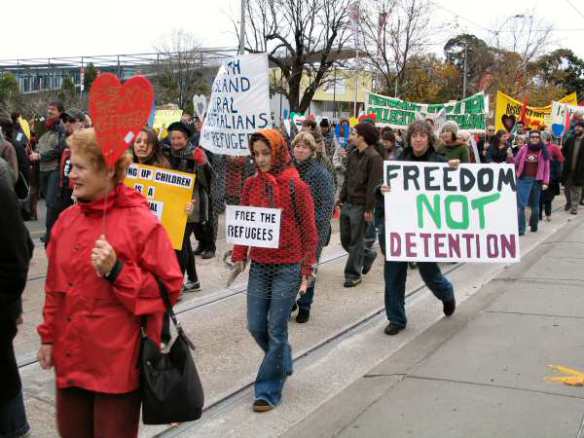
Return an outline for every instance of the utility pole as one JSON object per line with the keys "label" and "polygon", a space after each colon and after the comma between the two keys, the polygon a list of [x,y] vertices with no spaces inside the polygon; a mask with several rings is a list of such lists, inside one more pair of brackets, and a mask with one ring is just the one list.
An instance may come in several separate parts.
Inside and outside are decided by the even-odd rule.
{"label": "utility pole", "polygon": [[464,58],[463,79],[463,100],[466,96],[467,88],[467,73],[468,67],[467,58],[468,52],[467,48],[467,44],[465,41],[464,46]]}
{"label": "utility pole", "polygon": [[239,54],[243,54],[245,50],[245,23],[246,15],[245,11],[246,7],[246,0],[241,0],[241,13],[240,24],[239,47]]}

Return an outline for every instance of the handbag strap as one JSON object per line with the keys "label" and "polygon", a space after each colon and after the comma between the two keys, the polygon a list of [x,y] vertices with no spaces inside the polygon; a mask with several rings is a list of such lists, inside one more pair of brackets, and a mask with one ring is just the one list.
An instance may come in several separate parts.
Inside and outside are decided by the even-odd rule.
{"label": "handbag strap", "polygon": [[[164,284],[159,278],[155,276],[157,282],[159,287],[159,292],[166,308],[165,316],[163,320],[163,324],[161,336],[161,339],[164,344],[168,344],[171,340],[170,327],[170,320],[176,328],[179,337],[181,337],[189,346],[193,350],[195,350],[195,346],[185,333],[180,323],[177,318],[172,306],[169,295],[168,290]],[[145,316],[142,320],[142,325],[145,329],[147,320]]]}

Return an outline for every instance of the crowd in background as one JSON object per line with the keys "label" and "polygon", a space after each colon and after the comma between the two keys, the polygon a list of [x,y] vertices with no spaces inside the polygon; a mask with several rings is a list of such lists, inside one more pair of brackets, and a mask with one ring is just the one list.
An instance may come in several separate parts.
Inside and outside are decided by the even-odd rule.
{"label": "crowd in background", "polygon": [[[4,411],[19,420],[19,431],[28,429],[12,344],[22,312],[21,297],[33,248],[22,220],[38,220],[38,199],[43,197],[46,207],[44,241],[48,250],[49,266],[44,313],[39,331],[43,344],[38,354],[42,368],[57,367],[57,422],[63,436],[74,436],[89,426],[82,422],[97,415],[110,418],[108,433],[136,435],[139,413],[136,372],[129,370],[121,381],[102,370],[88,370],[82,379],[75,375],[74,362],[65,351],[76,348],[83,363],[109,354],[123,370],[136,359],[134,344],[140,333],[138,318],[151,317],[156,330],[164,312],[156,280],[166,283],[174,303],[182,293],[201,290],[194,257],[215,258],[219,216],[227,204],[281,209],[281,236],[279,248],[260,248],[235,245],[231,254],[232,269],[242,272],[249,266],[247,293],[247,328],[265,355],[255,381],[254,412],[267,412],[279,404],[286,379],[293,373],[291,346],[288,342],[288,322],[294,311],[296,323],[308,323],[314,302],[319,258],[332,237],[332,216],[339,215],[340,243],[348,255],[344,268],[344,288],[360,285],[377,259],[375,240],[385,253],[384,215],[399,214],[385,210],[384,195],[392,188],[383,184],[383,161],[443,162],[454,168],[466,163],[513,164],[517,173],[518,233],[537,232],[542,220],[552,221],[552,203],[563,185],[566,199],[565,210],[575,215],[583,203],[584,167],[584,121],[581,113],[574,114],[569,132],[561,139],[554,139],[547,130],[525,130],[521,122],[511,134],[488,125],[485,135],[473,135],[449,121],[436,128],[432,120],[417,120],[404,131],[379,126],[367,115],[352,127],[346,119],[336,124],[326,120],[305,119],[301,126],[262,129],[249,138],[250,158],[217,156],[200,147],[201,120],[188,114],[168,127],[164,138],[146,126],[136,137],[130,151],[116,162],[115,172],[108,174],[88,114],[64,108],[60,102],[49,103],[45,120],[26,133],[19,113],[0,118],[0,193],[11,212],[2,230],[18,263],[0,286],[3,311],[2,347],[8,358],[6,374],[14,376],[14,384],[1,400]],[[197,177],[191,201],[184,206],[187,221],[181,249],[173,251],[167,236],[150,212],[144,198],[122,184],[125,173],[131,162],[191,173]],[[394,336],[406,328],[405,296],[408,262],[385,261],[383,271],[385,284],[386,334]],[[78,291],[77,281],[88,295],[116,317],[103,326],[87,322],[85,328],[89,334],[97,330],[111,334],[123,328],[127,333],[127,342],[98,345],[74,335],[70,324],[79,320],[89,303]],[[438,263],[422,262],[414,264],[426,285],[441,303],[446,318],[457,309],[453,285],[442,273]],[[102,236],[98,225],[99,215],[107,216],[116,230]],[[101,407],[89,415],[78,407],[97,404]],[[67,322],[58,322],[54,315],[65,311]],[[75,265],[71,263],[84,250],[88,255]],[[191,248],[191,235],[199,242],[196,249]]]}

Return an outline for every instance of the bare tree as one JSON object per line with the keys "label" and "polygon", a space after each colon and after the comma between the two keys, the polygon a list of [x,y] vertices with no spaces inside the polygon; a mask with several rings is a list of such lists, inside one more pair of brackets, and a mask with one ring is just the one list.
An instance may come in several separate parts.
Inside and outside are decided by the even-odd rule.
{"label": "bare tree", "polygon": [[247,5],[247,16],[245,34],[245,50],[252,53],[267,52],[270,63],[278,67],[283,81],[276,81],[274,91],[280,92],[287,97],[292,111],[303,112],[308,108],[318,88],[332,79],[330,73],[333,66],[341,57],[351,35],[348,20],[348,7],[351,0],[248,0]]}
{"label": "bare tree", "polygon": [[365,55],[365,61],[370,68],[378,73],[382,80],[384,89],[388,93],[392,91],[396,96],[399,92],[400,85],[404,82],[408,60],[413,56],[421,54],[424,47],[427,43],[430,32],[429,27],[431,9],[429,0],[370,0],[365,3],[360,22],[360,28],[363,40],[363,51]]}
{"label": "bare tree", "polygon": [[515,96],[528,95],[530,89],[536,86],[534,79],[537,73],[534,67],[537,59],[546,53],[552,42],[553,27],[544,20],[535,16],[531,10],[521,14],[516,14],[505,19],[497,26],[497,30],[493,31],[493,50],[496,62],[492,69],[501,89]]}
{"label": "bare tree", "polygon": [[156,76],[154,82],[157,93],[157,97],[165,103],[174,103],[183,109],[190,104],[192,95],[205,87],[202,70],[203,64],[200,48],[193,35],[183,30],[176,30],[169,34],[156,50],[157,51]]}
{"label": "bare tree", "polygon": [[524,67],[526,68],[528,64],[534,61],[539,57],[547,52],[552,42],[551,37],[554,27],[545,20],[534,15],[534,11],[526,11],[526,12],[508,17],[499,24],[493,32],[494,38],[494,47],[498,49],[513,52],[519,54],[523,60]]}

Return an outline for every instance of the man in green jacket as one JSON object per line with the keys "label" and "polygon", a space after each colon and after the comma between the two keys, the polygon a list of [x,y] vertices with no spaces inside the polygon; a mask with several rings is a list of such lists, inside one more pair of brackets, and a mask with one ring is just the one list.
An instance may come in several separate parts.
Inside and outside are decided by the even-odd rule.
{"label": "man in green jacket", "polygon": [[38,153],[33,157],[39,159],[40,167],[40,185],[41,193],[45,200],[46,204],[46,233],[43,239],[46,245],[49,240],[52,227],[58,217],[58,209],[57,200],[59,180],[59,168],[61,153],[65,146],[66,133],[61,118],[65,108],[61,102],[55,101],[48,104],[47,112],[47,119],[45,123],[46,131],[39,139],[37,147]]}

